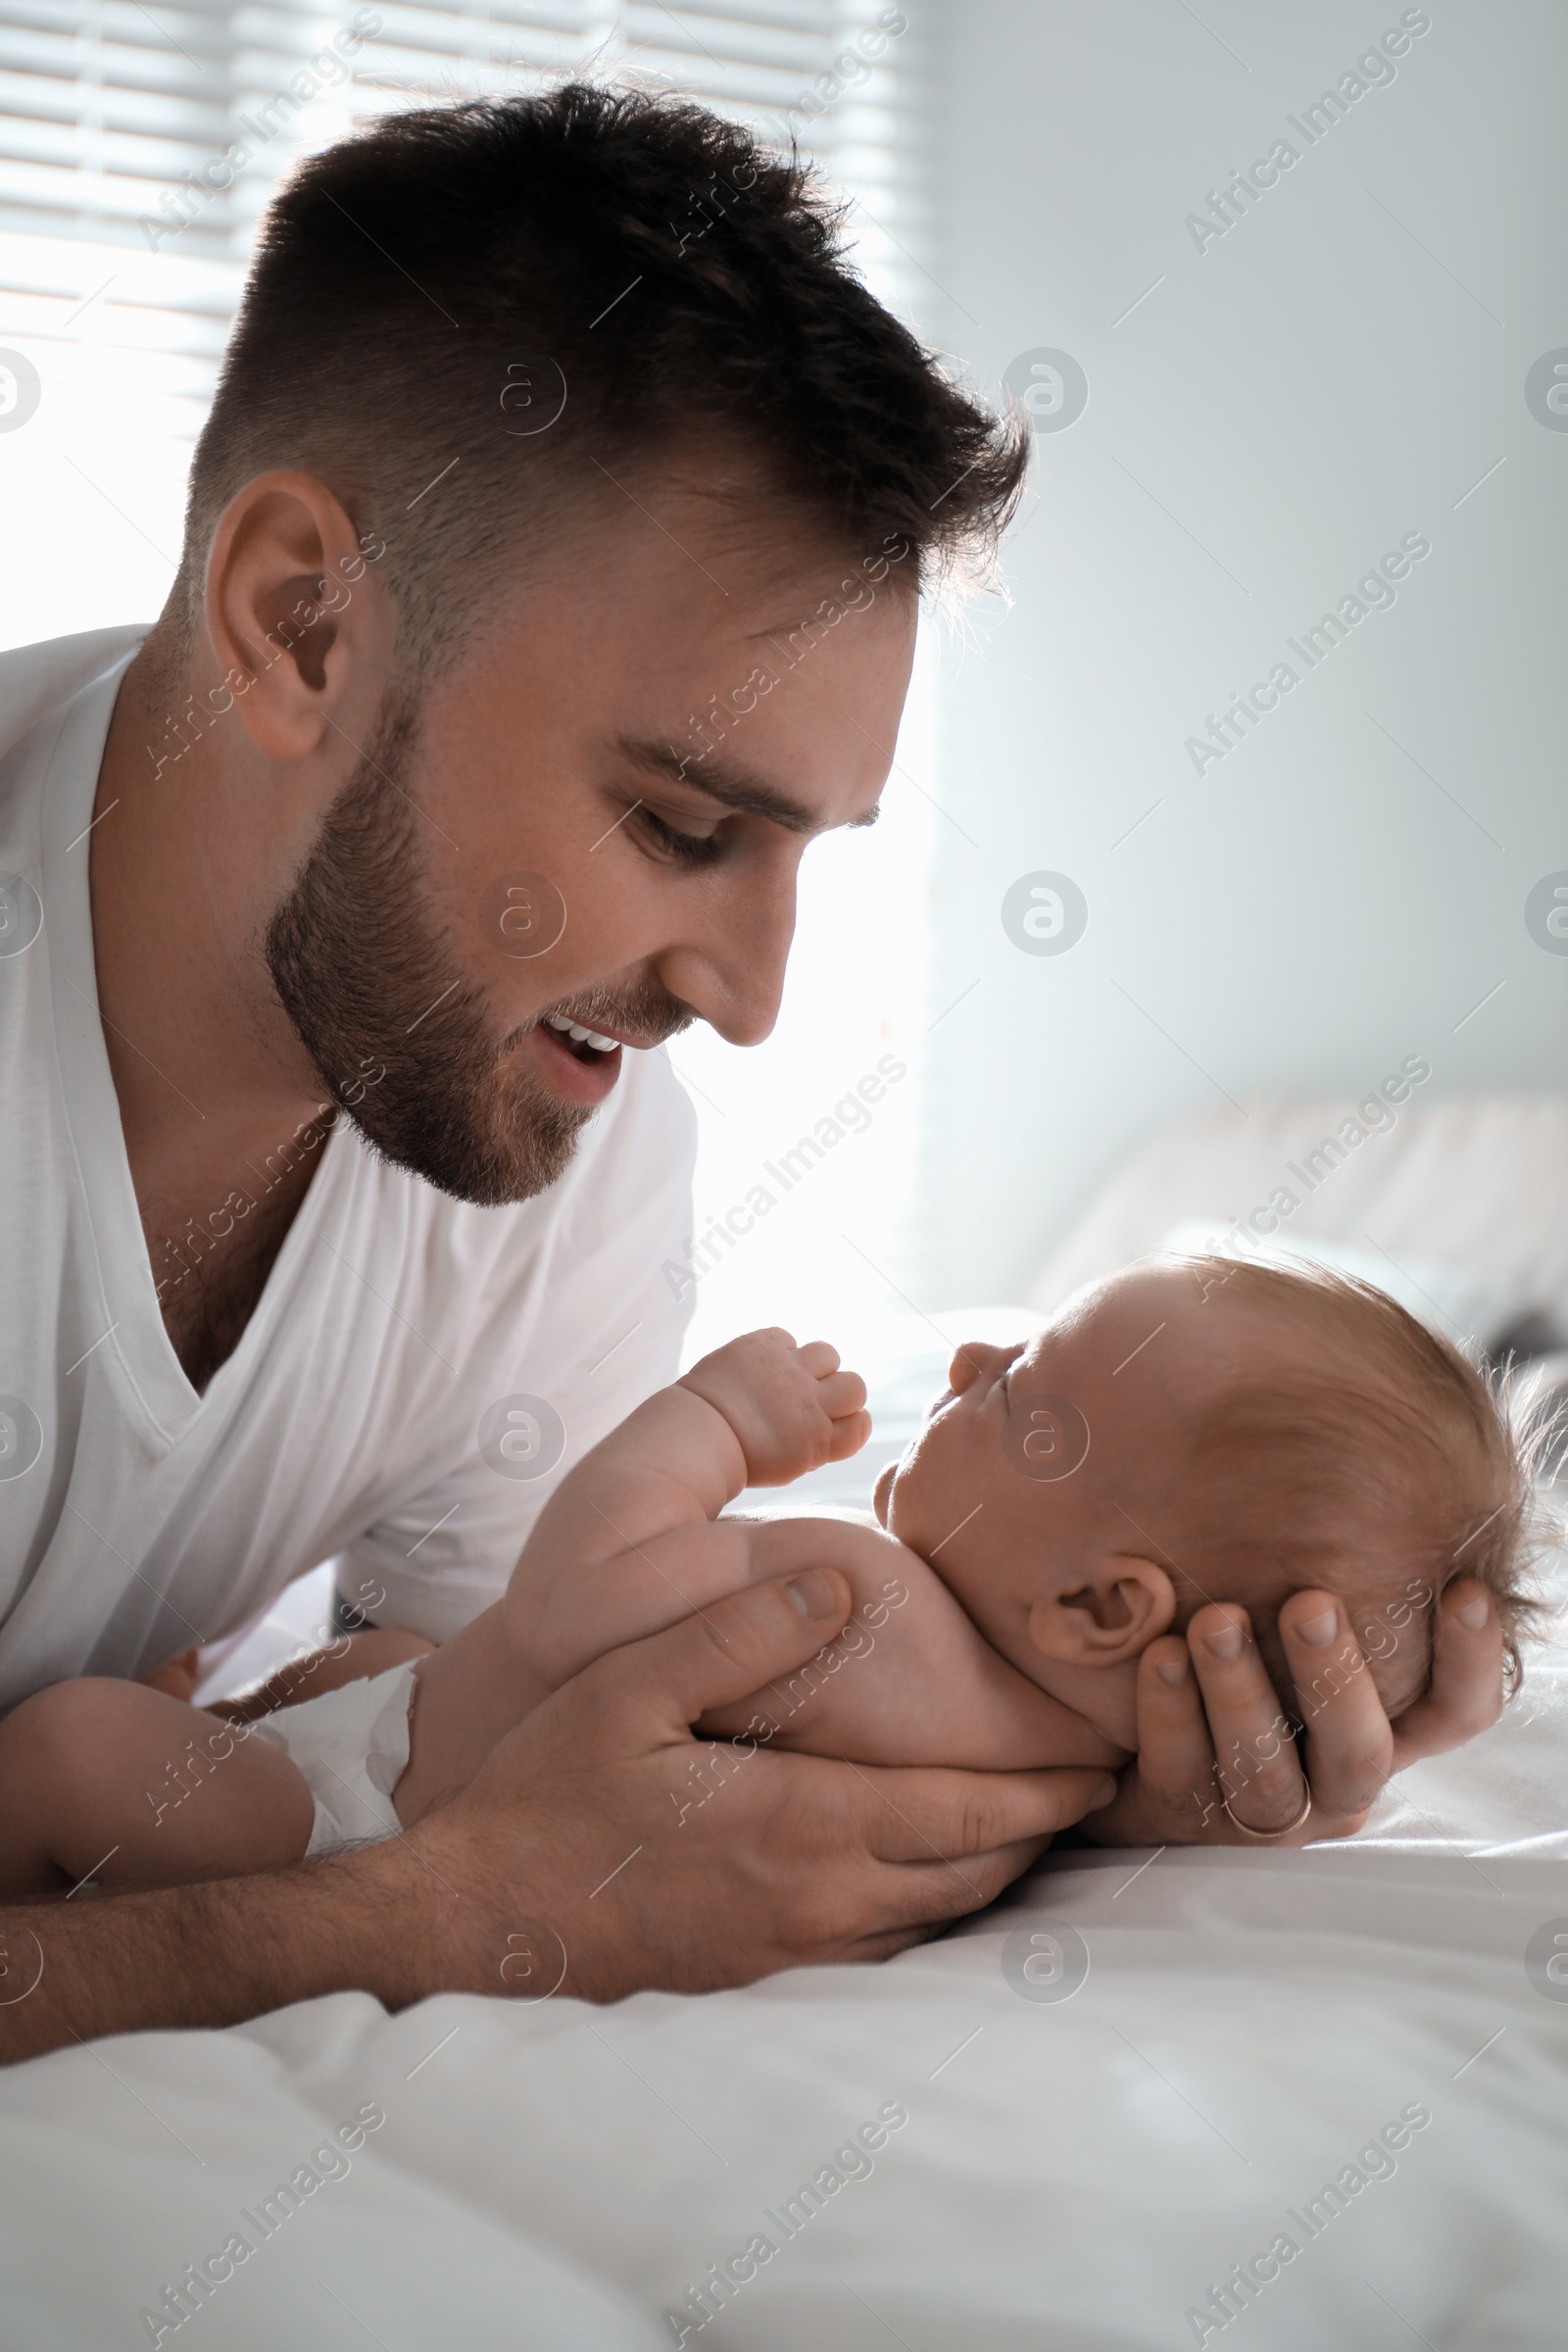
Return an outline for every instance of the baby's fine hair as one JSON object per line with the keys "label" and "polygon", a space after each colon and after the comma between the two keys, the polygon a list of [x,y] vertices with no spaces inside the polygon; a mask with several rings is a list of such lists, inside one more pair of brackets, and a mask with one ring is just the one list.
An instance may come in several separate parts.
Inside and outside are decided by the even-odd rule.
{"label": "baby's fine hair", "polygon": [[1196,1414],[1188,1433],[1195,1495],[1203,1498],[1180,1557],[1195,1582],[1224,1591],[1227,1568],[1266,1563],[1278,1571],[1279,1596],[1310,1585],[1342,1586],[1347,1555],[1386,1562],[1391,1586],[1402,1576],[1420,1607],[1434,1610],[1444,1589],[1459,1575],[1474,1575],[1492,1595],[1501,1627],[1509,1689],[1520,1679],[1520,1642],[1536,1634],[1545,1611],[1535,1582],[1536,1563],[1549,1537],[1535,1503],[1533,1471],[1546,1433],[1518,1438],[1509,1423],[1506,1375],[1485,1374],[1381,1290],[1303,1260],[1293,1268],[1203,1255],[1187,1261],[1206,1299],[1224,1309],[1256,1307],[1275,1327],[1294,1328],[1303,1345],[1290,1366],[1266,1377],[1239,1368],[1237,1380]]}

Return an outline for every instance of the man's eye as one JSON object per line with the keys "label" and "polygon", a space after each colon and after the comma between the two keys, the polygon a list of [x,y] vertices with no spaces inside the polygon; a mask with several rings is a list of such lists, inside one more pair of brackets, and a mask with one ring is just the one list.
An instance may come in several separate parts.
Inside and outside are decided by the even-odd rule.
{"label": "man's eye", "polygon": [[715,834],[698,835],[684,832],[672,826],[646,806],[637,812],[654,846],[678,861],[694,865],[706,862],[717,856],[720,845]]}

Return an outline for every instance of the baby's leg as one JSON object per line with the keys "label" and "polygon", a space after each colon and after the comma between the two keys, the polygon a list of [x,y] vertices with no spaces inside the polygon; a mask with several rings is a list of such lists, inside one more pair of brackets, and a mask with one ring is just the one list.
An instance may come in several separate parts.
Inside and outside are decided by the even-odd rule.
{"label": "baby's leg", "polygon": [[172,1883],[264,1869],[301,1859],[313,1832],[314,1800],[299,1769],[278,1748],[142,1684],[86,1678],[52,1687],[24,1701],[0,1724],[0,1894],[62,1893],[89,1875],[108,1887]]}

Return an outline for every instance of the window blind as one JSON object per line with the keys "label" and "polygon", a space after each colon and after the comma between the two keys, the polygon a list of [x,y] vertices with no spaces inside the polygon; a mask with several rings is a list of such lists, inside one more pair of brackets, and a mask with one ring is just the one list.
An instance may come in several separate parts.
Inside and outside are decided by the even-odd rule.
{"label": "window blind", "polygon": [[[436,9],[390,0],[224,5],[199,0],[9,0],[0,33],[0,341],[35,368],[44,389],[29,458],[51,445],[122,477],[135,448],[161,478],[170,467],[146,456],[153,443],[188,450],[206,410],[259,218],[271,190],[297,160],[392,109],[539,86],[539,77],[587,69],[691,92],[782,144],[792,133],[852,199],[857,262],[884,298],[902,301],[919,229],[900,168],[902,108],[911,84],[912,40],[905,12],[857,0],[772,0],[762,7],[635,4],[612,10],[582,0]],[[161,549],[172,556],[175,518],[164,516]],[[20,453],[0,436],[0,462]],[[119,482],[134,510],[136,482]]]}

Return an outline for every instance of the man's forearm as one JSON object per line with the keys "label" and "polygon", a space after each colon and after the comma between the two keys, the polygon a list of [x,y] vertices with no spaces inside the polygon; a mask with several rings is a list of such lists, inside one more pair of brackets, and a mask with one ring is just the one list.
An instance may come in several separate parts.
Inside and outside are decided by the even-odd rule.
{"label": "man's forearm", "polygon": [[82,1901],[11,1905],[0,1911],[0,2059],[7,2063],[72,2042],[113,2033],[179,2027],[221,2027],[328,1991],[364,1987],[395,2007],[437,1987],[440,1934],[432,1910],[453,1900],[400,1838],[350,1855],[256,1876]]}

